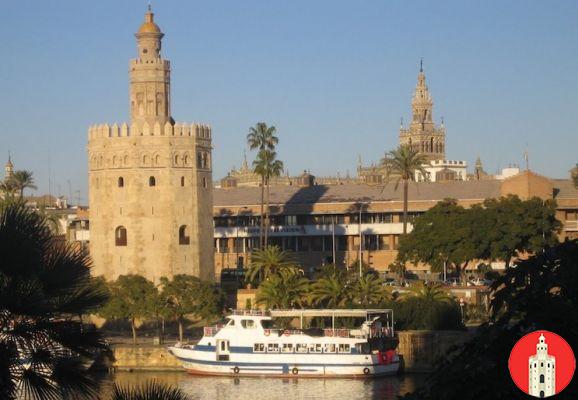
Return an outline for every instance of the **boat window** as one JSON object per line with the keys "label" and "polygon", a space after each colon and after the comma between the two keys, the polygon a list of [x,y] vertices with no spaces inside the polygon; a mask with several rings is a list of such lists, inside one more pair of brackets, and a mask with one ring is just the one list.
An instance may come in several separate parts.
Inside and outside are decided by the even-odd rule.
{"label": "boat window", "polygon": [[309,347],[309,352],[312,353],[321,353],[322,351],[322,344],[318,343],[320,344],[310,344]]}
{"label": "boat window", "polygon": [[345,344],[341,343],[343,344],[339,344],[339,353],[350,353],[351,351],[350,346],[349,344]]}
{"label": "boat window", "polygon": [[276,343],[268,343],[267,350],[269,352],[279,352],[279,345]]}
{"label": "boat window", "polygon": [[250,319],[244,319],[242,320],[241,321],[241,325],[246,329],[251,329],[255,328],[255,324],[254,320]]}
{"label": "boat window", "polygon": [[317,353],[321,353],[322,351],[322,344],[316,344],[315,346],[315,350]]}
{"label": "boat window", "polygon": [[328,343],[330,344],[325,344],[324,352],[327,353],[335,353],[336,351],[336,345],[333,343]]}
{"label": "boat window", "polygon": [[263,343],[255,343],[254,346],[253,351],[256,352],[265,352],[265,344]]}
{"label": "boat window", "polygon": [[300,344],[296,344],[296,352],[301,353],[307,353],[307,344],[299,343]]}
{"label": "boat window", "polygon": [[261,320],[260,322],[263,329],[273,329],[274,327],[274,322],[271,320]]}
{"label": "boat window", "polygon": [[235,320],[231,319],[230,319],[227,325],[228,326],[235,326]]}
{"label": "boat window", "polygon": [[291,343],[284,343],[282,346],[282,352],[287,353],[292,353],[293,351],[293,344]]}

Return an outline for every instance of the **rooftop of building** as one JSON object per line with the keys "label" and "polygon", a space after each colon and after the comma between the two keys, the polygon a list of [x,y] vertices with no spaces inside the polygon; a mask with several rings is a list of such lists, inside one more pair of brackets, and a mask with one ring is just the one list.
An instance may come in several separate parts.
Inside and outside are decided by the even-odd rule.
{"label": "rooftop of building", "polygon": [[[316,185],[308,187],[286,186],[277,186],[270,191],[270,204],[305,204],[343,202],[347,203],[364,202],[395,202],[403,200],[403,190],[401,183],[396,190],[394,181],[385,185],[373,185],[348,183],[340,185]],[[409,201],[438,201],[448,198],[454,198],[460,200],[483,200],[487,198],[496,198],[502,196],[502,185],[504,181],[492,179],[488,180],[453,181],[443,182],[423,182],[419,183],[409,182]],[[214,189],[214,207],[259,205],[261,192],[260,187],[236,187],[227,189],[218,188]],[[574,187],[573,182],[567,179],[549,179],[554,189],[553,194],[555,199],[578,199],[578,189]],[[536,177],[542,177],[532,173],[528,173]]]}

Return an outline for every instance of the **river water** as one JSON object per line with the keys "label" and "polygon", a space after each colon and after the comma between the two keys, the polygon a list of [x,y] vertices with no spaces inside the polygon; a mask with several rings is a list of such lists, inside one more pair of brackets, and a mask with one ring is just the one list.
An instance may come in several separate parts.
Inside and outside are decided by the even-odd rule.
{"label": "river water", "polygon": [[287,378],[225,377],[209,377],[193,376],[183,372],[118,372],[112,376],[105,385],[103,399],[108,399],[107,393],[114,382],[122,386],[129,385],[139,385],[151,379],[183,390],[193,400],[207,399],[224,400],[241,400],[282,399],[286,400],[299,399],[345,399],[350,400],[373,399],[388,400],[414,390],[426,377],[422,375],[413,375],[397,376],[366,380],[342,379]]}

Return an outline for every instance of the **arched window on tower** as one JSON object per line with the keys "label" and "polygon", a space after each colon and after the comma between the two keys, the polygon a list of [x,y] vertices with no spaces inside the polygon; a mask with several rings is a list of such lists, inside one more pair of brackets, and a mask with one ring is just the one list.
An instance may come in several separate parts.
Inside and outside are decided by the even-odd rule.
{"label": "arched window on tower", "polygon": [[124,188],[124,179],[123,177],[119,177],[118,180],[118,187],[122,188],[123,186]]}
{"label": "arched window on tower", "polygon": [[186,177],[182,176],[180,181],[181,187],[184,187],[185,185],[185,178]]}
{"label": "arched window on tower", "polygon": [[156,186],[156,180],[154,176],[150,176],[149,179],[149,186],[151,187]]}
{"label": "arched window on tower", "polygon": [[116,228],[115,233],[115,245],[118,246],[127,246],[127,231],[125,227],[121,226],[120,226]]}
{"label": "arched window on tower", "polygon": [[177,155],[175,155],[175,160],[174,158],[175,165],[178,165],[179,163],[179,156]]}
{"label": "arched window on tower", "polygon": [[189,245],[190,243],[190,239],[187,225],[183,225],[179,227],[179,245]]}
{"label": "arched window on tower", "polygon": [[434,152],[434,141],[433,137],[431,138],[430,139],[430,152]]}

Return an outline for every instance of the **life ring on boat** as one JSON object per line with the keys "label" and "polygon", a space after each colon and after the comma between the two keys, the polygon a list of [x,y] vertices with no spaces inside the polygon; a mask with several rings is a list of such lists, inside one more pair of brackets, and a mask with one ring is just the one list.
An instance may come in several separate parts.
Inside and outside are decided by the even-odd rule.
{"label": "life ring on boat", "polygon": [[366,367],[366,368],[363,369],[363,373],[364,375],[368,375],[370,373],[370,369]]}
{"label": "life ring on boat", "polygon": [[264,331],[264,335],[267,336],[271,335],[270,334],[270,330],[269,329],[265,329]]}
{"label": "life ring on boat", "polygon": [[293,375],[297,375],[299,372],[297,367],[294,367],[291,372],[292,372]]}
{"label": "life ring on boat", "polygon": [[237,366],[236,365],[233,369],[233,372],[236,374],[238,374],[240,371],[239,367]]}
{"label": "life ring on boat", "polygon": [[286,330],[282,333],[286,336],[290,336],[290,331],[288,330]]}

